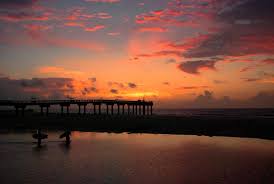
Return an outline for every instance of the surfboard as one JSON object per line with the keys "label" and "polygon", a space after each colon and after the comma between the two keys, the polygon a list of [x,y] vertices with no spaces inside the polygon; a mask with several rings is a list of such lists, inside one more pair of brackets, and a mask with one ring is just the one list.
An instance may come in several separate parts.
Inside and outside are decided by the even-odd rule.
{"label": "surfboard", "polygon": [[36,133],[31,136],[35,139],[47,139],[48,137],[48,135],[46,134],[42,134],[44,133],[38,134]]}

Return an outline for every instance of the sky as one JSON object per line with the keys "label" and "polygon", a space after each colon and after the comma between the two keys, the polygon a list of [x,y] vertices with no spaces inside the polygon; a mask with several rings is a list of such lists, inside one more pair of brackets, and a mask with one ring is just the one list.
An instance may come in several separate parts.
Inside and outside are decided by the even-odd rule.
{"label": "sky", "polygon": [[153,100],[158,108],[202,108],[206,107],[219,108],[244,107],[274,107],[274,1],[270,0],[0,0],[0,99],[64,99],[68,98],[87,99],[99,99],[97,98],[136,100],[140,99]]}

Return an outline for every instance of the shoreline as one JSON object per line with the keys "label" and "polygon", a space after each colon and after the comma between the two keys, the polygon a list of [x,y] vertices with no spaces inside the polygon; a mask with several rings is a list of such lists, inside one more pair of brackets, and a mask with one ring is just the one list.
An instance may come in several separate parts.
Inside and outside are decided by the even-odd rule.
{"label": "shoreline", "polygon": [[4,116],[0,116],[0,130],[18,130],[31,129],[33,130],[39,128],[51,130],[61,130],[82,131],[122,133],[141,133],[164,134],[189,135],[208,136],[221,136],[232,137],[255,138],[274,140],[274,117],[258,117],[254,118],[244,117],[212,117],[192,116],[188,117],[178,116],[156,115],[148,116],[124,116],[92,115],[82,115],[72,114],[68,116],[63,116],[56,114],[50,114],[48,117],[35,114],[33,115],[27,115],[24,117],[17,117],[9,115]]}

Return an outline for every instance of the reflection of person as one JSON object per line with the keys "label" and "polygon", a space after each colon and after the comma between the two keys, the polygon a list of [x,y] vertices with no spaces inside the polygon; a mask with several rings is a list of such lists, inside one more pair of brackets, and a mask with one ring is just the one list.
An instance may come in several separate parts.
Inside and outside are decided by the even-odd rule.
{"label": "reflection of person", "polygon": [[66,133],[66,144],[69,145],[71,141],[70,138],[71,133],[72,132],[68,131]]}
{"label": "reflection of person", "polygon": [[40,127],[37,131],[37,136],[38,140],[37,145],[38,143],[38,147],[41,147],[41,140],[42,140],[41,135],[41,131]]}

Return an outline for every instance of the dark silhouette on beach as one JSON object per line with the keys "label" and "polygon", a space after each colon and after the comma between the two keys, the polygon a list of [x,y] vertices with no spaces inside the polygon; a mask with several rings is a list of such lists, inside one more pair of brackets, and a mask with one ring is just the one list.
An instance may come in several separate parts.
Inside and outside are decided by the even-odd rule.
{"label": "dark silhouette on beach", "polygon": [[[152,114],[152,110],[153,102],[140,100],[136,101],[108,100],[56,100],[36,101],[0,101],[0,106],[11,106],[15,107],[15,111],[5,112],[0,112],[0,129],[37,129],[41,128],[45,129],[64,130],[71,130],[66,132],[61,136],[66,138],[66,142],[69,146],[70,140],[70,131],[86,131],[109,132],[149,133],[174,134],[186,134],[212,136],[223,136],[244,137],[255,138],[274,139],[274,131],[273,116],[233,116],[229,117],[217,116],[187,116],[165,115],[160,115]],[[25,110],[26,106],[46,106],[47,108],[54,105],[61,107],[61,111],[54,113],[47,112],[45,117],[43,107],[40,112],[29,111],[23,112],[24,116],[19,116],[16,107],[21,108]],[[69,112],[69,108],[70,104],[78,105],[79,109],[78,113]],[[85,108],[93,108],[94,109],[87,113]],[[65,106],[67,109],[67,114],[62,113]],[[84,112],[81,114],[81,107],[84,107]],[[41,145],[41,140],[38,139],[38,146]],[[104,105],[105,109],[102,107]],[[37,134],[39,135],[39,130]]]}
{"label": "dark silhouette on beach", "polygon": [[65,139],[66,145],[70,145],[71,141],[70,137],[71,135],[71,131],[68,130],[66,131],[58,137],[61,139],[65,137]]}
{"label": "dark silhouette on beach", "polygon": [[37,139],[37,146],[40,147],[41,147],[41,142],[43,139],[47,139],[48,137],[48,135],[47,134],[43,134],[41,131],[41,128],[38,128],[36,133],[35,133],[31,136],[35,139]]}

